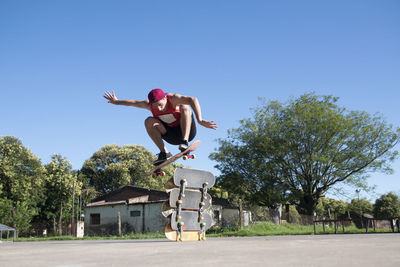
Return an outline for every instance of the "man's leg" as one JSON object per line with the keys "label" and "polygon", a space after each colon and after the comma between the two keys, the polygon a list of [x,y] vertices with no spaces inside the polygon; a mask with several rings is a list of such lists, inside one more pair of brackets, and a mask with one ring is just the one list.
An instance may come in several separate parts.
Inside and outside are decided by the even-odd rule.
{"label": "man's leg", "polygon": [[145,121],[145,126],[149,136],[160,150],[162,152],[168,153],[168,151],[166,147],[162,138],[162,137],[166,132],[166,130],[163,124],[157,119],[153,117],[148,117]]}
{"label": "man's leg", "polygon": [[189,106],[185,105],[181,105],[180,108],[181,115],[180,122],[182,132],[182,136],[184,141],[188,141],[191,128],[192,120],[192,111]]}

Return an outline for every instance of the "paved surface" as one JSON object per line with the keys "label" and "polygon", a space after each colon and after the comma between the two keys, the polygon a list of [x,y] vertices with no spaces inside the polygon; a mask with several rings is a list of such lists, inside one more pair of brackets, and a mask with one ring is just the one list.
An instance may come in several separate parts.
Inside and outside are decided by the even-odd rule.
{"label": "paved surface", "polygon": [[165,240],[135,240],[113,241],[76,241],[0,243],[0,266],[67,266],[71,267],[86,266],[207,266],[344,266],[400,266],[400,234],[360,234],[354,235],[346,234],[344,235],[290,236],[239,238],[210,238],[202,242],[189,242],[177,243]]}

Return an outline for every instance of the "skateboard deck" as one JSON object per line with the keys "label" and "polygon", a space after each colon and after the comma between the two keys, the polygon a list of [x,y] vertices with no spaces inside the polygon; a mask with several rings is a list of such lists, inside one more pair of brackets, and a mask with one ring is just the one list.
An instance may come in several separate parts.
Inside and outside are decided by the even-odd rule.
{"label": "skateboard deck", "polygon": [[[184,232],[188,230],[195,230],[199,231],[204,230],[204,231],[208,229],[212,226],[212,219],[210,214],[206,212],[202,212],[201,216],[203,216],[203,220],[199,221],[199,211],[192,211],[182,210],[180,213],[181,219],[177,220],[177,212],[176,210],[172,213],[171,218],[171,228],[174,230],[180,230],[178,229],[178,225],[179,221],[184,223],[183,229],[184,227]],[[203,229],[202,230],[201,223],[205,224]]]}
{"label": "skateboard deck", "polygon": [[[201,237],[202,237],[199,231],[183,231],[181,241],[198,241],[202,239]],[[179,241],[179,236],[176,230],[173,230],[170,224],[167,224],[165,228],[165,235],[167,238],[168,239],[174,241]],[[203,239],[205,239],[205,233],[202,234],[204,235]]]}
{"label": "skateboard deck", "polygon": [[212,199],[210,195],[207,193],[203,202],[202,199],[202,194],[200,190],[186,189],[184,192],[184,197],[180,197],[180,190],[179,188],[175,188],[170,191],[169,202],[169,206],[172,208],[177,208],[178,206],[177,202],[180,198],[182,201],[181,205],[180,203],[182,209],[189,209],[198,210],[201,208],[204,210],[210,208]]}
{"label": "skateboard deck", "polygon": [[205,187],[206,189],[209,188],[213,187],[215,183],[215,177],[211,172],[207,171],[194,169],[184,168],[176,168],[174,174],[173,180],[176,187],[182,186],[181,185],[181,180],[185,179],[186,181],[186,187],[189,188],[203,188],[204,183],[207,183]]}
{"label": "skateboard deck", "polygon": [[148,174],[149,175],[156,173],[158,177],[158,173],[160,173],[160,175],[163,175],[161,169],[166,166],[174,162],[180,158],[181,157],[187,156],[189,155],[192,157],[190,158],[194,158],[194,155],[190,155],[191,152],[195,151],[199,145],[200,144],[200,140],[196,140],[185,150],[173,156],[167,160],[160,164],[155,166]]}

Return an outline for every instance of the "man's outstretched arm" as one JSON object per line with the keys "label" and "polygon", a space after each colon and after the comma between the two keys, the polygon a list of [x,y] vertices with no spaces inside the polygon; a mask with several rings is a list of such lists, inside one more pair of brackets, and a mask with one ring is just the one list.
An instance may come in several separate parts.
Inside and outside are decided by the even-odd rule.
{"label": "man's outstretched arm", "polygon": [[103,97],[107,99],[109,104],[110,103],[117,105],[133,106],[134,107],[146,109],[150,109],[149,102],[148,100],[118,100],[116,96],[114,90],[112,93],[108,91],[106,91],[104,96]]}

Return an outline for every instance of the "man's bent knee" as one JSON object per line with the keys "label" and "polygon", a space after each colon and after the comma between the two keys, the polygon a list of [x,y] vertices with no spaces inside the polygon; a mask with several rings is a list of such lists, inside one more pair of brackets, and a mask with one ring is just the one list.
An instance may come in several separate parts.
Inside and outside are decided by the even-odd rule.
{"label": "man's bent knee", "polygon": [[187,115],[191,116],[192,112],[191,108],[187,105],[181,105],[180,108],[180,112],[185,114],[189,114]]}
{"label": "man's bent knee", "polygon": [[148,117],[147,119],[146,117],[145,124],[146,128],[151,128],[157,126],[157,124],[161,123],[159,121],[159,120],[153,117]]}
{"label": "man's bent knee", "polygon": [[154,129],[158,130],[161,134],[165,134],[166,133],[166,129],[165,128],[159,120],[153,117],[147,117],[145,121],[145,125],[146,129],[150,131],[150,130]]}

